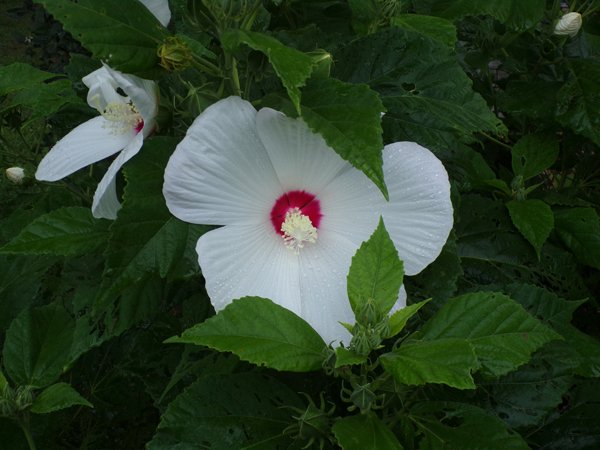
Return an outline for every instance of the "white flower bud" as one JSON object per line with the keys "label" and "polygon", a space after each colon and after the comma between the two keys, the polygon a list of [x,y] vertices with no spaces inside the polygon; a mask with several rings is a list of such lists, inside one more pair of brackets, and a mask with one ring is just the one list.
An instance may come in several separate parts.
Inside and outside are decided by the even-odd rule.
{"label": "white flower bud", "polygon": [[25,177],[25,172],[23,168],[19,167],[11,167],[7,169],[6,169],[5,173],[8,180],[15,184],[22,184]]}
{"label": "white flower bud", "polygon": [[561,17],[561,18],[556,24],[554,30],[554,35],[567,35],[573,37],[577,34],[582,24],[582,17],[580,13],[576,12],[569,12]]}

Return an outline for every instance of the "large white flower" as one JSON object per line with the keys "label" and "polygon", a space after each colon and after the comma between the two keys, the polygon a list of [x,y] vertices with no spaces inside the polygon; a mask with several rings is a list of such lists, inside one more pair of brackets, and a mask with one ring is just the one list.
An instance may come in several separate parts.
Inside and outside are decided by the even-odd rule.
{"label": "large white flower", "polygon": [[40,163],[35,175],[38,180],[56,181],[84,167],[121,151],[111,164],[98,186],[93,199],[92,212],[95,217],[114,219],[120,206],[116,193],[115,178],[121,166],[137,153],[142,146],[144,140],[153,130],[158,109],[158,89],[155,82],[124,74],[105,66],[84,77],[83,82],[89,89],[87,100],[89,105],[99,111],[101,115],[78,126],[59,141],[45,156]]}
{"label": "large white flower", "polygon": [[[321,136],[310,131],[305,123],[268,108],[256,111],[251,104],[237,97],[230,97],[207,108],[194,122],[167,164],[163,191],[170,211],[177,217],[187,222],[225,226],[206,233],[198,241],[197,250],[208,293],[216,310],[222,309],[234,299],[248,295],[267,297],[302,317],[317,330],[326,341],[348,341],[349,334],[339,322],[354,323],[354,317],[347,298],[346,277],[352,258],[358,248],[374,232],[381,214],[409,276],[418,273],[438,256],[453,223],[448,176],[441,162],[428,150],[412,142],[400,142],[387,145],[383,152],[385,178],[391,201],[386,202],[377,187],[361,172],[344,160],[329,147]],[[395,308],[404,306],[406,294],[402,291]]]}
{"label": "large white flower", "polygon": [[159,21],[162,25],[166,27],[170,21],[171,17],[168,0],[139,0]]}

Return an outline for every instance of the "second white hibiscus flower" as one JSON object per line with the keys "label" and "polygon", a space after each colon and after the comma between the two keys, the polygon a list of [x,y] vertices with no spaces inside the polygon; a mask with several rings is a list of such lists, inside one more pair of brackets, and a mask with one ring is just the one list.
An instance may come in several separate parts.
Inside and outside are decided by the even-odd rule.
{"label": "second white hibiscus flower", "polygon": [[[207,233],[198,240],[197,250],[208,293],[216,310],[222,309],[234,299],[248,295],[267,297],[304,318],[327,341],[349,341],[349,333],[339,322],[353,322],[353,314],[346,294],[346,277],[352,257],[358,248],[374,231],[381,216],[404,264],[406,275],[417,274],[438,256],[447,238],[453,223],[448,176],[441,162],[428,150],[412,142],[391,143],[383,151],[384,173],[390,199],[387,203],[378,189],[365,175],[335,153],[318,134],[313,133],[305,123],[268,108],[256,111],[251,104],[237,97],[230,97],[207,108],[194,122],[170,159],[165,172],[164,194],[170,211],[177,217],[187,222],[225,226]],[[396,308],[404,306],[406,295],[402,289]]]}

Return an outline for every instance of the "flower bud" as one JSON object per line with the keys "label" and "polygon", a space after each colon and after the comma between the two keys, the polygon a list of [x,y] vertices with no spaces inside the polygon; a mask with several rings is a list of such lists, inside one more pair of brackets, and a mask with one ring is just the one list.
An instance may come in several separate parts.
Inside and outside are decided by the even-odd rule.
{"label": "flower bud", "polygon": [[169,71],[175,71],[182,70],[190,66],[192,61],[192,52],[186,43],[181,39],[175,36],[170,36],[158,47],[157,54],[160,59],[159,65]]}
{"label": "flower bud", "polygon": [[576,12],[569,12],[561,17],[559,21],[555,24],[554,33],[556,35],[564,35],[574,37],[578,32],[581,27],[582,23],[582,17],[580,13]]}
{"label": "flower bud", "polygon": [[23,168],[19,167],[11,167],[7,169],[6,169],[5,173],[8,180],[15,184],[22,184],[24,180],[25,176],[25,172]]}

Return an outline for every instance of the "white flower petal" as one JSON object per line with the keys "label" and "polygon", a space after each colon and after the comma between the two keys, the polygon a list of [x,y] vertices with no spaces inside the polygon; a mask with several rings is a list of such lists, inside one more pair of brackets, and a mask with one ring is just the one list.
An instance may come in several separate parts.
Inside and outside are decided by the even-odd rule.
{"label": "white flower petal", "polygon": [[349,164],[344,160],[329,147],[321,136],[312,132],[306,124],[300,120],[289,118],[279,112],[269,108],[263,108],[257,112],[256,121],[258,133],[267,151],[284,191],[310,189],[310,193],[318,195],[321,190],[334,179],[336,175]]}
{"label": "white flower petal", "polygon": [[339,322],[354,324],[355,320],[347,295],[347,275],[351,261],[358,247],[353,243],[337,233],[324,230],[320,230],[317,242],[312,245],[308,244],[300,252],[300,289],[302,300],[301,316],[320,334],[327,343],[334,341],[349,344],[351,335]]}
{"label": "white flower petal", "polygon": [[395,244],[407,275],[415,275],[436,259],[447,239],[453,224],[453,212],[450,196],[450,186],[447,173],[440,160],[427,149],[413,142],[398,142],[386,146],[383,153],[385,181],[388,189],[390,200],[384,207],[383,216],[386,228]]}
{"label": "white flower petal", "polygon": [[106,106],[110,103],[120,103],[124,101],[124,99],[116,90],[118,86],[115,80],[106,68],[108,66],[104,66],[82,78],[83,83],[88,87],[87,101],[89,106],[97,110],[101,113],[105,110]]}
{"label": "white flower petal", "polygon": [[375,230],[383,210],[385,199],[377,187],[364,174],[347,163],[346,169],[327,186],[319,195],[323,215],[319,229],[331,231],[343,236],[354,244],[358,246],[364,241],[368,239]]}
{"label": "white flower petal", "polygon": [[389,315],[390,315],[401,309],[403,309],[406,305],[407,298],[407,294],[404,285],[401,285],[398,298],[396,302],[391,309],[388,314]]}
{"label": "white flower petal", "polygon": [[96,117],[78,126],[60,140],[56,144],[45,156],[39,164],[36,174],[37,180],[56,181],[86,166],[110,156],[125,147],[134,137],[134,131],[116,134],[110,124],[102,117]]}
{"label": "white flower petal", "polygon": [[121,206],[116,193],[116,186],[115,182],[117,173],[126,162],[138,153],[143,144],[143,136],[139,133],[123,150],[111,164],[98,186],[95,192],[92,207],[92,213],[94,217],[114,220],[117,217],[117,213]]}
{"label": "white flower petal", "polygon": [[163,191],[169,209],[173,215],[187,222],[222,225],[237,223],[262,223],[267,220],[274,202],[283,192],[264,147],[257,134],[255,124],[256,111],[251,104],[237,97],[230,97],[216,103],[205,110],[193,123],[171,157],[166,167]]}
{"label": "white flower petal", "polygon": [[169,8],[168,0],[141,0],[139,1],[147,7],[150,11],[159,21],[162,25],[166,27],[170,21],[171,17],[171,12]]}
{"label": "white flower petal", "polygon": [[136,76],[122,73],[104,65],[107,72],[112,78],[116,86],[120,87],[131,100],[141,115],[144,120],[144,124],[143,133],[146,138],[154,127],[156,115],[158,111],[158,101],[159,93],[157,84],[153,81],[140,78]]}
{"label": "white flower petal", "polygon": [[267,298],[299,315],[300,309],[300,297],[298,263],[297,256],[283,245],[281,237],[275,233],[270,223],[256,224],[229,225],[206,233],[199,239],[196,250],[199,256],[199,263],[206,282],[206,289],[216,310],[221,310],[235,299],[245,296],[259,296]]}

